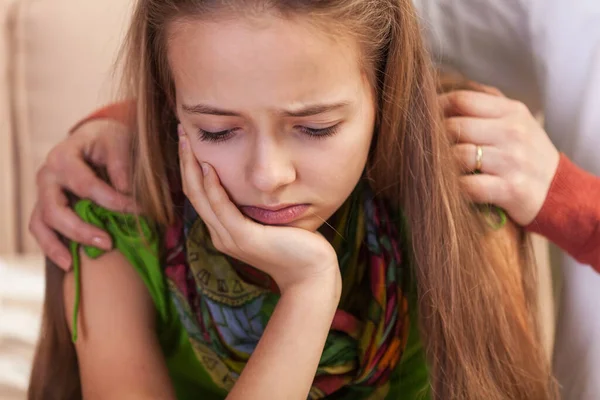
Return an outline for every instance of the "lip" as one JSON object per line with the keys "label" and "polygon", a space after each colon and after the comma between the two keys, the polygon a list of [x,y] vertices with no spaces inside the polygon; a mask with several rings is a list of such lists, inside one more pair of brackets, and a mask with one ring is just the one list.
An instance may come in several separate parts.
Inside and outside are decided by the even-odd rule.
{"label": "lip", "polygon": [[245,215],[258,222],[268,225],[281,225],[290,223],[301,217],[306,212],[309,207],[308,204],[294,204],[290,205],[284,204],[285,205],[267,206],[243,206],[239,208]]}

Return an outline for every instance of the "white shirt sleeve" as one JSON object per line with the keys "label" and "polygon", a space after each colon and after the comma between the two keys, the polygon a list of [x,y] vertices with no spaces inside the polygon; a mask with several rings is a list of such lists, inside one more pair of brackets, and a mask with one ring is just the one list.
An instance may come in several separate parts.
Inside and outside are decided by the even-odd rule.
{"label": "white shirt sleeve", "polygon": [[[533,48],[538,80],[541,84],[546,130],[559,150],[565,152],[575,163],[600,177],[600,0],[579,0],[575,1],[557,0],[539,0],[531,13]],[[597,378],[597,373],[600,369],[600,321],[597,316],[600,305],[600,275],[591,268],[580,265],[565,255],[562,262],[563,291],[554,357],[554,370],[561,384],[562,398],[569,399],[595,400],[600,398],[600,382]]]}
{"label": "white shirt sleeve", "polygon": [[542,89],[543,108],[546,120],[546,129],[556,146],[574,160],[581,167],[600,176],[600,0],[588,0],[569,1],[561,0],[538,0],[530,15],[532,31],[532,49],[536,62],[536,73]]}
{"label": "white shirt sleeve", "polygon": [[536,77],[536,67],[532,49],[532,30],[530,18],[531,6],[526,0],[412,0],[420,16],[426,39],[435,62],[443,66],[453,68],[471,79],[500,88],[504,93],[513,98],[518,98],[535,111],[541,110],[542,105],[539,86]]}
{"label": "white shirt sleeve", "polygon": [[600,0],[413,0],[421,18],[425,36],[434,60],[440,65],[454,68],[469,78],[498,87],[508,96],[525,102],[533,112],[544,111],[547,131],[559,149],[575,160],[578,165],[600,176]]}

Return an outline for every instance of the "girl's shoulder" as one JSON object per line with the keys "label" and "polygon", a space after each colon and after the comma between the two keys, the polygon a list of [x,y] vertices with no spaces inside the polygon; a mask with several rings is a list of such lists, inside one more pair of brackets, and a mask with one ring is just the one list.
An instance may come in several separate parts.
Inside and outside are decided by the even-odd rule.
{"label": "girl's shoulder", "polygon": [[[164,250],[164,232],[153,222],[139,215],[123,213],[110,210],[96,204],[87,199],[78,201],[74,206],[75,213],[85,222],[101,229],[108,233],[112,240],[113,250],[121,253],[141,278],[148,290],[160,315],[166,312],[166,285],[163,270]],[[72,241],[70,247],[73,260],[73,269],[76,275],[86,273],[80,269],[80,256],[81,252],[91,259],[96,259],[104,255],[106,251],[92,246],[84,245]]]}

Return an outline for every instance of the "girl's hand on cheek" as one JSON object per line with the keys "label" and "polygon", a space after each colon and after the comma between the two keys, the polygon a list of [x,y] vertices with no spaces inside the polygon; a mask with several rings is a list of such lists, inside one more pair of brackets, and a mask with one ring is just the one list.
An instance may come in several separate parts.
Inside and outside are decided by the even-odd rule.
{"label": "girl's hand on cheek", "polygon": [[338,296],[341,289],[341,279],[335,250],[320,234],[293,227],[279,227],[261,225],[245,217],[232,202],[222,186],[215,170],[207,163],[199,163],[191,149],[189,139],[180,124],[178,128],[180,144],[180,166],[184,192],[209,230],[214,246],[220,251],[267,273],[276,281],[282,293],[292,287],[300,285],[327,285]]}

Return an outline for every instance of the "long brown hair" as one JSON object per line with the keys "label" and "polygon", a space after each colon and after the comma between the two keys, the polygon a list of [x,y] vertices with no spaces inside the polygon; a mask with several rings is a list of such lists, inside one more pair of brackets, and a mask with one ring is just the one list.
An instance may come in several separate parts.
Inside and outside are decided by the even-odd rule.
{"label": "long brown hair", "polygon": [[[452,156],[450,144],[443,130],[436,97],[435,77],[421,37],[416,15],[410,0],[192,0],[138,0],[124,49],[124,95],[137,99],[137,134],[134,141],[134,193],[145,214],[166,226],[174,220],[174,209],[170,193],[169,178],[178,175],[174,102],[175,92],[167,61],[167,26],[177,18],[207,18],[208,13],[225,9],[232,12],[275,12],[283,16],[304,15],[334,33],[353,35],[361,46],[363,67],[376,94],[377,112],[374,140],[367,168],[374,190],[402,210],[410,228],[411,255],[418,290],[420,331],[427,355],[433,395],[436,399],[552,399],[558,396],[548,360],[541,347],[536,315],[536,277],[523,232],[510,223],[503,230],[493,231],[480,212],[471,205],[459,188],[460,171]],[[32,378],[31,393],[42,393],[49,385],[42,372]],[[35,366],[39,370],[49,366],[39,351]],[[51,339],[43,336],[40,348],[46,350]]]}
{"label": "long brown hair", "polygon": [[46,287],[40,336],[36,350],[30,380],[28,395],[28,400],[77,400],[82,398],[81,386],[76,353],[66,321],[66,316],[63,297],[63,281],[66,273],[48,259],[46,259]]}

